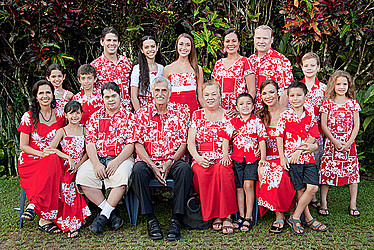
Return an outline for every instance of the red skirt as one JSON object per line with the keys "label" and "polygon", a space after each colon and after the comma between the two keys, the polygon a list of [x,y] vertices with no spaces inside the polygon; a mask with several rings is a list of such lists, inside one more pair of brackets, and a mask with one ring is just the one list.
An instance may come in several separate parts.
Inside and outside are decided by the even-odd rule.
{"label": "red skirt", "polygon": [[199,108],[199,105],[197,99],[196,91],[186,91],[178,93],[173,91],[170,97],[170,102],[178,103],[182,105],[184,107],[189,109],[190,116],[192,116],[192,113]]}
{"label": "red skirt", "polygon": [[203,168],[194,161],[192,165],[192,169],[194,173],[193,180],[194,189],[200,196],[202,215],[203,220],[207,221],[214,218],[224,218],[238,211],[236,197],[236,192],[234,178],[234,173],[232,169],[232,164],[229,166],[222,165],[219,161],[208,168]]}
{"label": "red skirt", "polygon": [[62,160],[57,155],[53,154],[42,158],[34,157],[22,152],[19,159],[18,165],[18,169],[21,179],[20,183],[25,192],[30,204],[34,204],[35,208],[34,210],[39,217],[48,220],[52,220],[57,219],[59,204],[60,182],[62,172]]}
{"label": "red skirt", "polygon": [[288,172],[284,170],[280,164],[280,160],[278,157],[277,159],[269,160],[270,164],[270,167],[265,168],[261,186],[257,192],[260,217],[264,215],[269,208],[272,211],[285,212],[289,211],[295,204],[295,190],[293,184],[291,180]]}

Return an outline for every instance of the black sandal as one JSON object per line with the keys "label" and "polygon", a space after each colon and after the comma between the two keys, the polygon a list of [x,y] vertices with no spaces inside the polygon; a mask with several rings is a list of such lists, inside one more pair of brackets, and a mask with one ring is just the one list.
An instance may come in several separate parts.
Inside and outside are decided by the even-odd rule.
{"label": "black sandal", "polygon": [[234,229],[239,229],[242,225],[245,219],[243,217],[239,216],[239,218],[235,221],[233,223]]}
{"label": "black sandal", "polygon": [[[284,220],[281,219],[279,220],[274,221],[274,222],[270,229],[269,228],[269,232],[274,233],[282,233],[284,226],[285,223]],[[282,224],[282,226],[281,227],[277,227],[273,225],[275,224]]]}
{"label": "black sandal", "polygon": [[[305,233],[305,229],[301,226],[301,220],[298,220],[294,219],[291,215],[290,218],[286,220],[287,224],[291,227],[292,231],[294,234],[299,236],[304,234]],[[297,226],[297,224],[300,224],[300,226]]]}
{"label": "black sandal", "polygon": [[[70,238],[74,238],[78,237],[79,232],[79,228],[78,230],[71,230],[67,232],[67,237]],[[73,235],[75,236],[72,236]]]}
{"label": "black sandal", "polygon": [[[242,232],[249,232],[253,227],[253,223],[252,219],[250,219],[246,218],[246,220],[245,218],[239,229]],[[245,224],[243,223],[248,222],[248,224]]]}
{"label": "black sandal", "polygon": [[33,221],[35,219],[36,213],[33,209],[28,208],[22,213],[21,218],[22,220]]}
{"label": "black sandal", "polygon": [[43,232],[45,232],[51,235],[53,235],[57,234],[62,233],[62,230],[53,222],[46,224],[42,226],[40,225],[38,225],[38,229]]}

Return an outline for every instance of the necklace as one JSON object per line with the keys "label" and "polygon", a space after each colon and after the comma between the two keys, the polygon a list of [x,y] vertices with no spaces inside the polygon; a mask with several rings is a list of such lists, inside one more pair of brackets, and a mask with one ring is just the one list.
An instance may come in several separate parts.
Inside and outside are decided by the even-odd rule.
{"label": "necklace", "polygon": [[51,109],[51,113],[50,116],[48,120],[46,119],[45,118],[42,113],[42,112],[39,111],[40,114],[45,122],[49,122],[51,120],[53,111]]}

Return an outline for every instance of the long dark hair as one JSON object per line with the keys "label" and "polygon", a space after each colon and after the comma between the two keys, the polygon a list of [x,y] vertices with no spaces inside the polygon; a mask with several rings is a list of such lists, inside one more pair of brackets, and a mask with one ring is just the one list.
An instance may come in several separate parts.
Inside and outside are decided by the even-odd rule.
{"label": "long dark hair", "polygon": [[189,55],[188,56],[189,61],[191,66],[194,70],[196,78],[196,81],[199,77],[199,69],[197,59],[197,54],[195,45],[194,40],[192,36],[186,33],[183,33],[179,35],[176,41],[175,47],[176,53],[176,59],[177,61],[179,57],[178,48],[178,43],[181,38],[184,37],[189,39],[191,43],[191,50]]}
{"label": "long dark hair", "polygon": [[[158,43],[157,40],[152,36],[143,36],[140,40],[138,45],[139,47],[138,59],[139,69],[139,93],[145,93],[149,92],[150,81],[149,76],[149,69],[146,57],[142,51],[144,41],[148,40],[152,40],[155,41],[157,47]],[[159,54],[158,50],[157,53],[155,57],[155,59],[157,59]]]}
{"label": "long dark hair", "polygon": [[[263,122],[266,128],[270,127],[271,115],[268,109],[268,105],[266,104],[262,101],[262,105],[263,107],[256,112],[256,114]],[[260,88],[260,94],[264,88],[268,85],[271,84],[274,86],[275,86],[277,93],[278,94],[279,87],[277,82],[271,79],[269,79],[262,82]]]}
{"label": "long dark hair", "polygon": [[37,96],[39,89],[40,86],[46,85],[50,86],[52,92],[52,96],[51,109],[53,109],[56,107],[56,103],[54,94],[54,86],[49,81],[45,80],[40,80],[34,84],[32,90],[31,105],[30,109],[32,116],[32,121],[34,129],[38,128],[37,127],[37,124],[39,120],[40,105],[36,97],[38,97]]}

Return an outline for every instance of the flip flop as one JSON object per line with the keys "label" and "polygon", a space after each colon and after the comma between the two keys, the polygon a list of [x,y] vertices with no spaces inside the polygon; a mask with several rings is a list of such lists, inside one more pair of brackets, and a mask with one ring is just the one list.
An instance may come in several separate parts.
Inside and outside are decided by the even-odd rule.
{"label": "flip flop", "polygon": [[314,200],[316,201],[310,201],[309,205],[310,205],[316,209],[319,210],[321,206],[320,202],[317,201],[319,200]]}
{"label": "flip flop", "polygon": [[78,230],[71,230],[66,233],[68,234],[67,237],[70,238],[74,238],[78,237],[79,232],[79,228]]}
{"label": "flip flop", "polygon": [[[318,221],[314,218],[312,220],[304,224],[306,225],[306,226],[315,231],[320,232],[325,232],[329,230],[328,226],[327,228],[327,225],[325,229],[320,229],[320,228],[325,225],[324,224]],[[317,221],[317,225],[313,225],[315,221],[316,223]]]}
{"label": "flip flop", "polygon": [[57,234],[62,233],[62,230],[53,222],[46,224],[42,226],[40,225],[38,225],[38,229],[43,232],[45,232],[51,235],[53,235]]}
{"label": "flip flop", "polygon": [[[353,208],[348,207],[348,211],[350,216],[359,217],[360,215],[360,213],[357,208],[355,209],[351,209]],[[358,212],[358,214],[355,213]]]}
{"label": "flip flop", "polygon": [[[274,222],[270,229],[269,228],[269,232],[279,234],[277,233],[281,233],[283,232],[284,224],[285,224],[284,220],[281,219],[279,220],[274,221]],[[273,225],[276,224],[282,224],[282,227],[277,227]]]}
{"label": "flip flop", "polygon": [[[330,214],[328,209],[326,208],[324,208],[320,207],[317,211],[318,214],[322,216],[329,216]],[[324,213],[321,213],[321,211],[324,211]]]}

